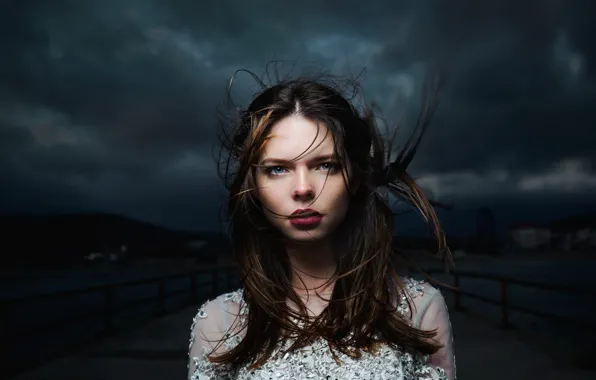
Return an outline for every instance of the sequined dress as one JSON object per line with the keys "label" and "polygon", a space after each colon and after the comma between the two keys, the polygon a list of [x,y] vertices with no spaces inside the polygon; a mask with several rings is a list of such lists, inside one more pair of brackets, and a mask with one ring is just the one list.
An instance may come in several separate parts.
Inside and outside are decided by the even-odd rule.
{"label": "sequined dress", "polygon": [[243,299],[241,290],[221,295],[214,300],[207,302],[200,307],[192,323],[189,350],[188,376],[190,380],[241,379],[284,379],[292,380],[315,379],[338,379],[345,380],[360,379],[425,380],[455,380],[455,359],[451,326],[447,309],[444,299],[439,291],[427,283],[406,277],[407,296],[413,306],[412,314],[405,295],[401,297],[398,307],[398,312],[407,317],[412,325],[425,330],[437,329],[436,338],[444,347],[431,356],[414,353],[384,345],[375,353],[363,352],[359,359],[352,358],[340,352],[336,352],[339,364],[333,357],[327,344],[321,339],[311,345],[292,352],[283,354],[283,346],[279,347],[275,354],[260,368],[253,370],[244,367],[234,372],[227,365],[217,365],[210,362],[206,356],[222,341],[216,352],[233,348],[241,339],[241,335],[237,333],[245,322],[248,311]]}

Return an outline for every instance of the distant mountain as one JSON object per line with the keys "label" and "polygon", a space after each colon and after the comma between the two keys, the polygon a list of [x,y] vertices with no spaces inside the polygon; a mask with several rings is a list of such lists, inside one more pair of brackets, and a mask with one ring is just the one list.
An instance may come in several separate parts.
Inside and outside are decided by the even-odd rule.
{"label": "distant mountain", "polygon": [[42,235],[46,238],[52,235],[56,234],[64,238],[72,238],[80,233],[87,235],[91,232],[94,237],[111,240],[120,238],[124,239],[140,235],[144,236],[155,234],[174,236],[189,236],[192,234],[176,231],[172,231],[162,227],[120,216],[111,214],[68,214],[63,215],[32,217],[16,216],[0,217],[0,227],[3,232],[26,232],[28,235],[32,233]]}
{"label": "distant mountain", "polygon": [[35,217],[9,216],[0,217],[0,238],[4,247],[4,262],[24,262],[55,263],[76,260],[89,253],[100,251],[118,251],[124,244],[130,254],[136,256],[177,256],[186,254],[185,247],[188,242],[196,240],[219,243],[225,241],[223,235],[210,232],[191,232],[175,231],[148,223],[112,214],[94,214],[90,213]]}

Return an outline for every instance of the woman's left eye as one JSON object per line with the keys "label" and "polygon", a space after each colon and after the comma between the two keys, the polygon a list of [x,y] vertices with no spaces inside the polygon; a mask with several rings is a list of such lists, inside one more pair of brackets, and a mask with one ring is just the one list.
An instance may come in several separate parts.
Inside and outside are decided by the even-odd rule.
{"label": "woman's left eye", "polygon": [[325,162],[327,163],[322,163],[319,167],[323,170],[328,171],[332,171],[337,170],[339,166],[337,163],[331,162]]}

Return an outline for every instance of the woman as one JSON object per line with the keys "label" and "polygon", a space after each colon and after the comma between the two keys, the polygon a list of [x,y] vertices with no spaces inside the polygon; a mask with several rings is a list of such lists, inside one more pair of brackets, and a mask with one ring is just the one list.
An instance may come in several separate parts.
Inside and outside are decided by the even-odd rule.
{"label": "woman", "polygon": [[393,214],[387,203],[386,189],[410,202],[431,225],[439,243],[439,250],[449,256],[444,237],[431,205],[405,170],[434,109],[434,102],[428,102],[421,113],[419,134],[412,137],[394,161],[390,162],[376,128],[372,113],[366,109],[361,114],[337,88],[320,80],[296,79],[265,87],[240,114],[232,132],[225,135],[224,146],[228,155],[225,173],[230,174],[228,208],[234,252],[240,268],[242,289],[223,295],[202,305],[192,325],[189,355],[189,379],[449,379],[456,377],[450,324],[445,302],[439,291],[427,283],[399,277],[393,263]]}

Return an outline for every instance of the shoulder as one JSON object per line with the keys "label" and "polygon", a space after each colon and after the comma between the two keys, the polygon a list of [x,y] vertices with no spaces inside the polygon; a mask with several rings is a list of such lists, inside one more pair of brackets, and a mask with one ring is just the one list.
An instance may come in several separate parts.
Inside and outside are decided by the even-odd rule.
{"label": "shoulder", "polygon": [[231,320],[235,317],[242,315],[245,310],[243,299],[243,294],[241,289],[237,289],[237,290],[227,293],[222,294],[211,300],[208,300],[200,306],[193,320],[194,324],[200,323],[203,320],[213,320],[218,321],[221,327],[226,327],[226,321]]}
{"label": "shoulder", "polygon": [[242,322],[243,308],[243,299],[241,289],[236,291],[219,295],[215,299],[204,302],[198,309],[192,321],[188,354],[189,358],[189,378],[193,379],[202,377],[213,379],[228,378],[227,366],[214,366],[207,357],[213,353],[221,353],[232,348],[238,343],[239,339],[236,326],[241,325],[237,322]]}
{"label": "shoulder", "polygon": [[431,306],[432,305],[444,305],[445,302],[439,289],[430,284],[429,282],[415,279],[411,277],[404,277],[402,280],[405,292],[401,296],[398,305],[398,311],[403,315],[411,319],[412,323],[416,326],[418,326],[422,317]]}
{"label": "shoulder", "polygon": [[231,292],[221,294],[216,297],[212,300],[208,300],[202,304],[199,310],[203,309],[206,311],[208,310],[217,312],[224,311],[231,309],[237,309],[243,302],[243,293],[241,289],[238,289]]}
{"label": "shoulder", "polygon": [[221,294],[212,300],[208,300],[199,307],[192,321],[191,330],[191,344],[194,343],[194,338],[201,336],[210,341],[219,341],[226,338],[236,329],[235,327],[240,325],[246,314],[246,308],[244,303],[242,290],[239,289],[232,292]]}
{"label": "shoulder", "polygon": [[430,300],[441,294],[440,293],[439,290],[428,282],[423,280],[418,280],[408,276],[401,279],[404,286],[405,293],[401,295],[403,300],[407,298],[417,305],[426,301]]}

